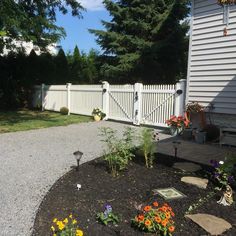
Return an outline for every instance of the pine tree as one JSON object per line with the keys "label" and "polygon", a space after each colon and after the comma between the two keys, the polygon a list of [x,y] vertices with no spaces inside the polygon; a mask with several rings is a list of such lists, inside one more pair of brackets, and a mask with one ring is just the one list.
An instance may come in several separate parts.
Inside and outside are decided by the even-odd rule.
{"label": "pine tree", "polygon": [[72,83],[79,84],[81,81],[81,77],[82,65],[81,56],[79,51],[78,46],[75,46],[74,50],[73,55],[71,58],[70,65],[70,80]]}
{"label": "pine tree", "polygon": [[68,79],[69,79],[69,69],[68,62],[63,49],[60,49],[57,55],[54,59],[55,65],[55,81],[51,82],[54,84],[64,84],[70,82]]}
{"label": "pine tree", "polygon": [[102,70],[104,74],[117,82],[132,82],[141,81],[151,83],[162,83],[174,82],[179,75],[183,72],[183,66],[186,62],[186,55],[187,47],[186,34],[189,28],[181,26],[180,21],[186,17],[189,11],[188,0],[118,0],[120,1],[105,0],[104,3],[112,18],[111,22],[102,21],[106,30],[89,30],[97,37],[97,41],[104,51],[104,55],[109,59],[103,66]]}

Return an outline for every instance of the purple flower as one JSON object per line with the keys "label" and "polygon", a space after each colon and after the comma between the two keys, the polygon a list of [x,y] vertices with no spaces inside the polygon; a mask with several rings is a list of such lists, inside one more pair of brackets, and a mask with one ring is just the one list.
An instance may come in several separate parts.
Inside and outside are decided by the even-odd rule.
{"label": "purple flower", "polygon": [[211,160],[210,162],[214,168],[218,168],[219,166],[219,162],[215,160]]}
{"label": "purple flower", "polygon": [[214,172],[214,178],[218,178],[220,175],[220,174],[216,172],[215,174]]}
{"label": "purple flower", "polygon": [[105,212],[109,213],[108,214],[112,212],[112,206],[108,204],[106,204],[105,207]]}
{"label": "purple flower", "polygon": [[235,182],[234,181],[234,177],[233,176],[229,176],[228,178],[228,182],[231,183]]}

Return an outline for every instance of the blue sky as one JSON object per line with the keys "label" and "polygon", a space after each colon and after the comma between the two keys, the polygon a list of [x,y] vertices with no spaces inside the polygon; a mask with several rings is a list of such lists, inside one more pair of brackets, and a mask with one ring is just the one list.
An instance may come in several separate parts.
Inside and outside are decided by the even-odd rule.
{"label": "blue sky", "polygon": [[66,52],[72,51],[77,44],[80,50],[81,51],[88,52],[92,47],[100,51],[100,47],[96,43],[94,35],[89,33],[88,30],[89,28],[96,29],[104,29],[100,21],[103,20],[109,21],[110,19],[109,13],[105,10],[101,0],[78,0],[88,10],[85,12],[83,12],[83,19],[78,19],[77,17],[73,17],[69,14],[66,15],[58,14],[57,25],[61,26],[65,29],[67,34],[66,38],[61,40],[60,44]]}

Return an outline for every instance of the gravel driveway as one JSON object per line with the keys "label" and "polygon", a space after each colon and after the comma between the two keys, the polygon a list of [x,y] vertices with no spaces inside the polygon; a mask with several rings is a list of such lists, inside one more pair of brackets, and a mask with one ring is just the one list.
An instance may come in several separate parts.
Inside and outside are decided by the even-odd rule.
{"label": "gravel driveway", "polygon": [[78,149],[85,153],[82,162],[85,162],[101,156],[103,148],[98,135],[98,128],[102,126],[108,126],[120,130],[124,129],[125,124],[104,121],[100,122],[83,123],[76,125],[72,125],[64,127],[57,127],[35,130],[12,133],[0,134],[0,185],[1,189],[0,196],[0,223],[1,227],[0,236],[26,236],[31,235],[34,220],[36,212],[43,198],[55,181],[68,171],[75,163],[72,153]]}

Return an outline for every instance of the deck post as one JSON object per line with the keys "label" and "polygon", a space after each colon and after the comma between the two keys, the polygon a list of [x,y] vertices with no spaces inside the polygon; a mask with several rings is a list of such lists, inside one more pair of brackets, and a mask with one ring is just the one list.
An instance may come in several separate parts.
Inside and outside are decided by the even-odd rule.
{"label": "deck post", "polygon": [[108,120],[109,118],[109,83],[107,81],[103,81],[102,84],[102,110],[106,115],[104,119],[102,120]]}
{"label": "deck post", "polygon": [[183,116],[184,114],[185,106],[185,102],[186,86],[186,81],[187,80],[183,79],[179,81],[176,85],[175,103],[175,115],[178,116]]}
{"label": "deck post", "polygon": [[44,105],[45,97],[45,84],[41,84],[41,110],[44,111],[45,109],[44,107],[45,103]]}
{"label": "deck post", "polygon": [[134,104],[133,108],[134,106],[133,115],[133,124],[138,125],[140,125],[141,121],[141,117],[142,113],[141,115],[142,103],[142,96],[143,84],[141,83],[135,83],[134,88]]}
{"label": "deck post", "polygon": [[66,85],[67,91],[67,101],[68,115],[70,115],[71,105],[71,86],[72,84],[71,83],[67,83]]}

